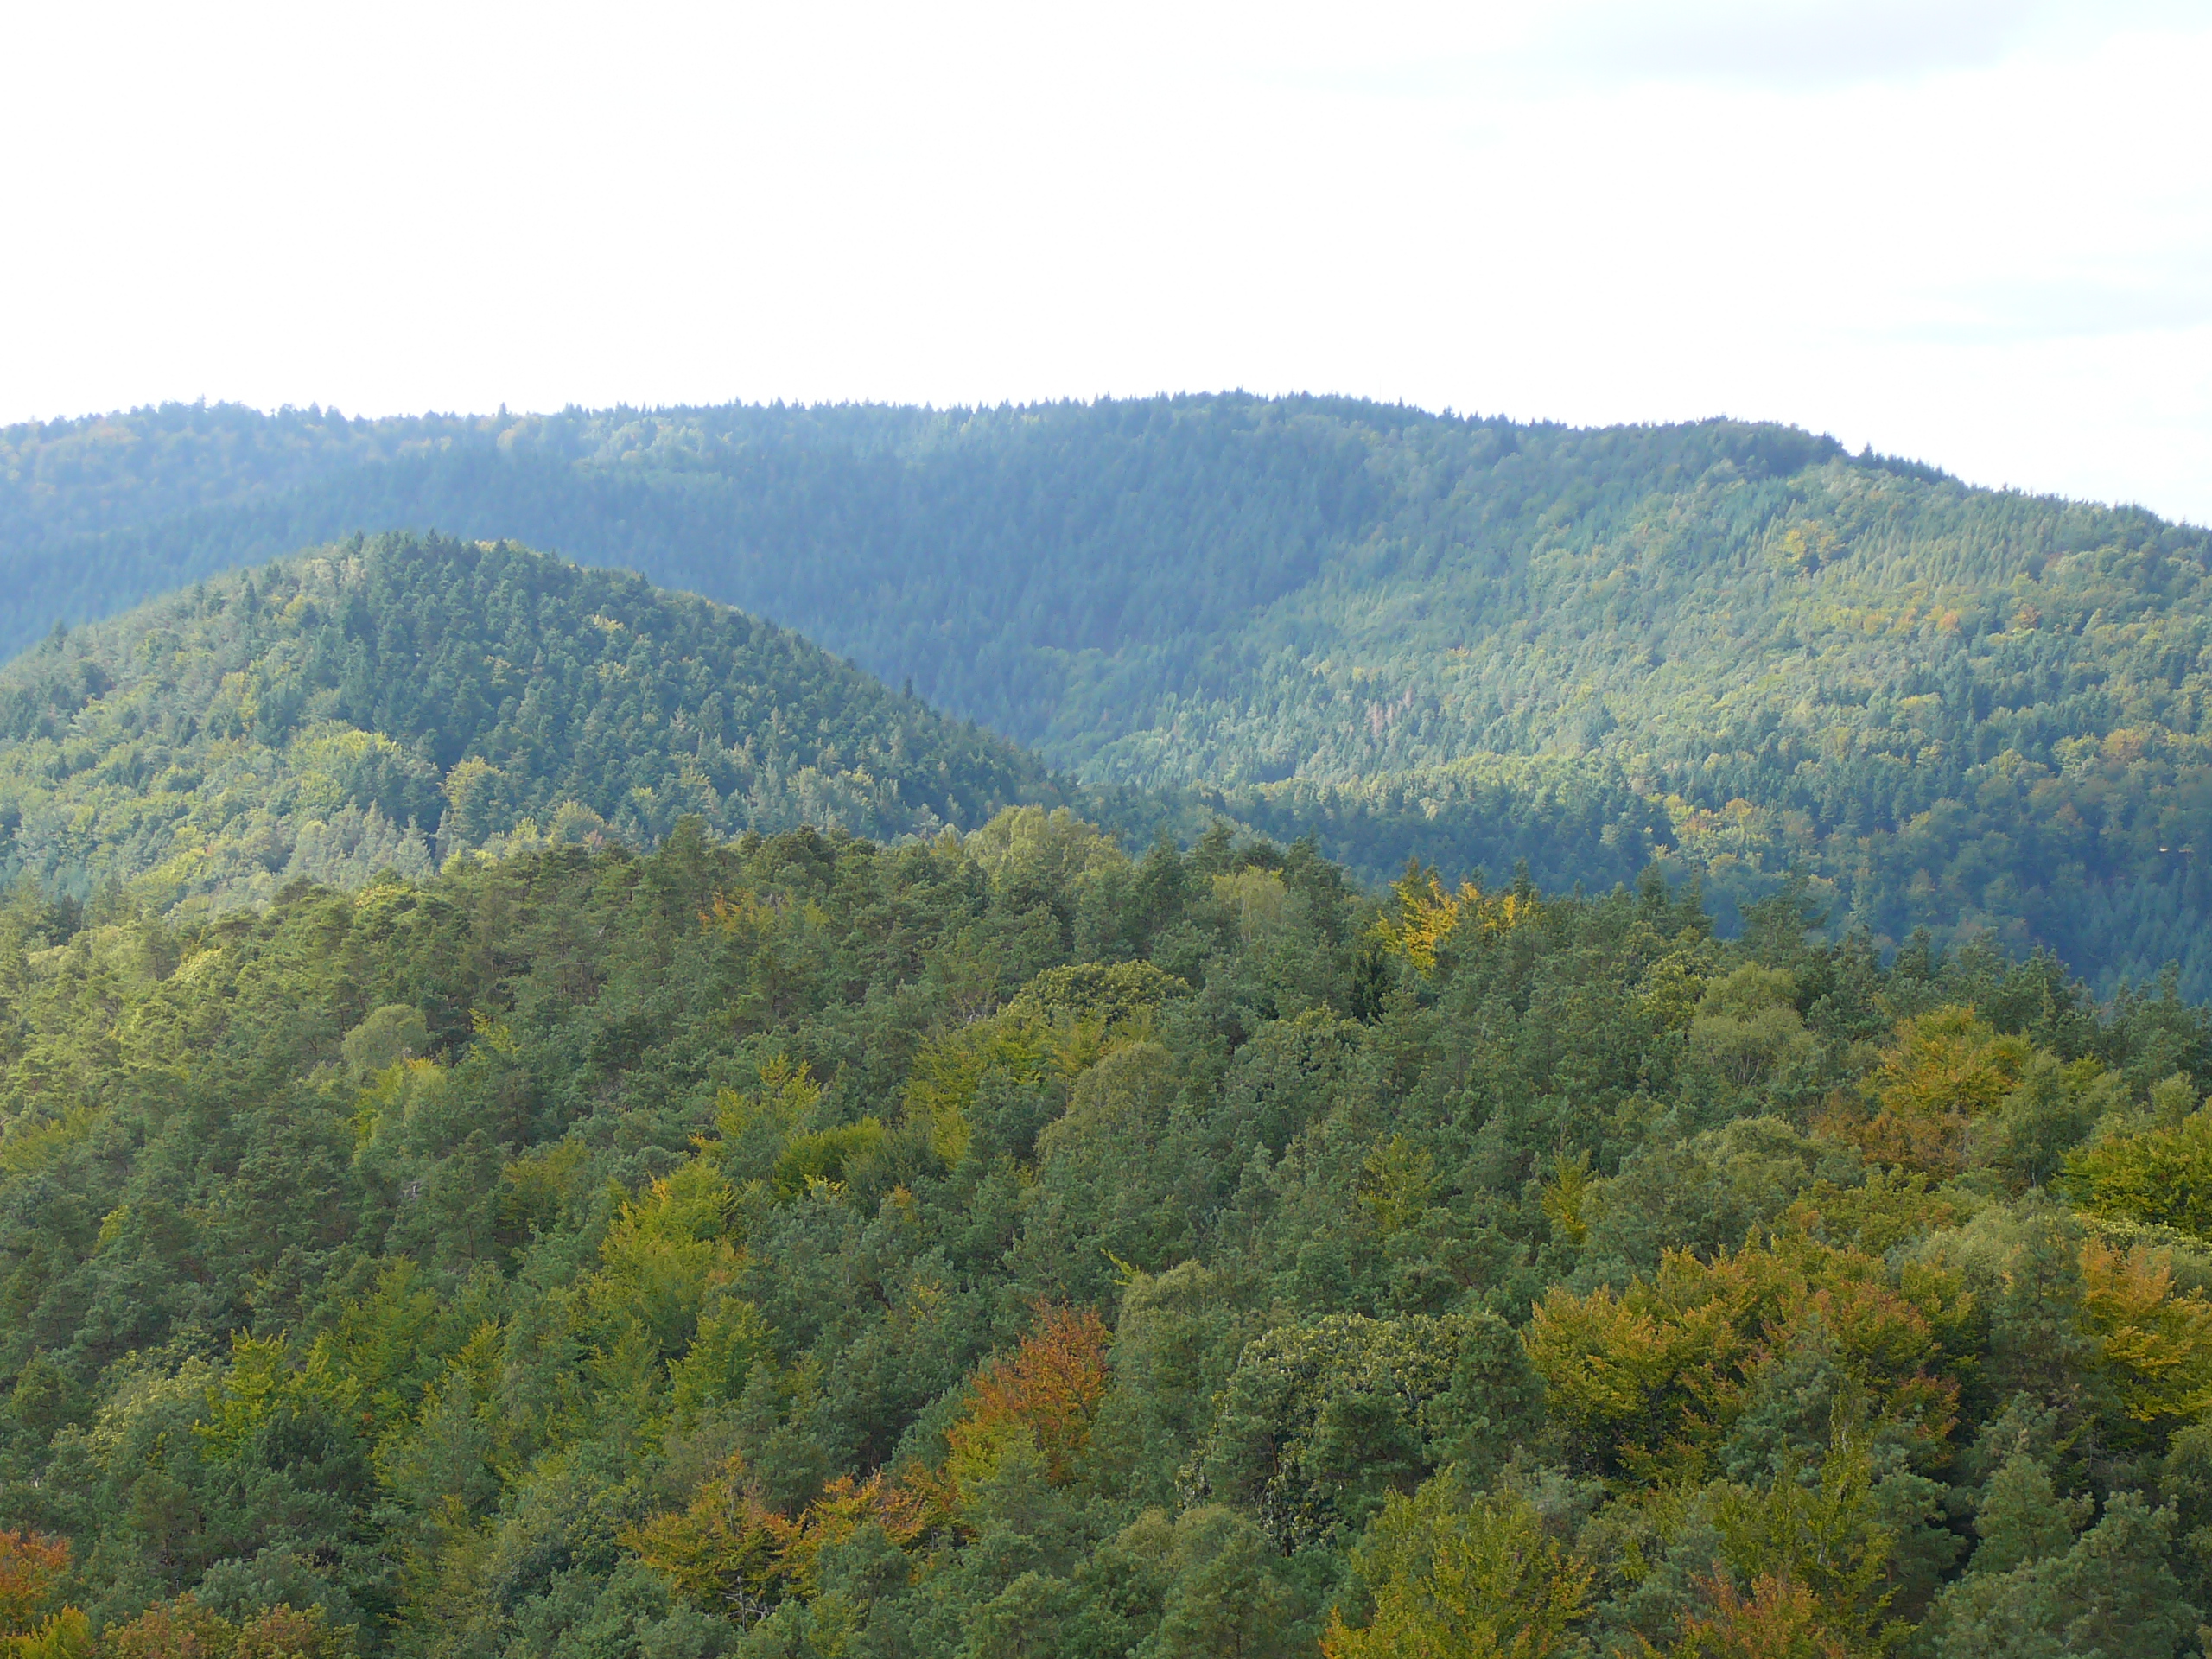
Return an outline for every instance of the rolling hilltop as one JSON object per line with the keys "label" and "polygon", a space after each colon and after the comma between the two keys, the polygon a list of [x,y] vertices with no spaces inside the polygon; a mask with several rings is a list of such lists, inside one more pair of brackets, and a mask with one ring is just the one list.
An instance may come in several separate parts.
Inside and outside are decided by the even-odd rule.
{"label": "rolling hilltop", "polygon": [[181,408],[8,432],[0,442],[0,533],[18,581],[0,626],[27,643],[54,620],[358,528],[407,524],[525,539],[766,614],[1093,784],[1203,789],[1238,817],[1286,839],[1305,832],[1371,878],[1414,857],[1501,876],[1522,860],[1545,885],[1610,887],[1652,862],[1704,878],[1723,921],[1796,869],[1833,918],[1886,942],[1988,933],[2013,951],[2048,944],[2105,988],[2177,960],[2193,995],[2212,991],[2203,652],[2212,617],[2207,534],[2144,514],[1986,491],[1787,429],[1727,423],[1590,431],[1446,417],[1347,401],[1228,397],[939,413],[905,409],[729,409],[381,422]]}
{"label": "rolling hilltop", "polygon": [[884,838],[976,825],[1007,804],[1059,804],[1065,794],[1033,756],[928,709],[785,631],[621,572],[591,571],[512,545],[388,536],[342,544],[202,584],[121,618],[53,638],[0,672],[0,874],[83,894],[120,883],[163,907],[195,896],[264,900],[296,878],[356,885],[384,868],[420,876],[454,853],[615,837],[645,845],[695,812],[720,836],[812,824]]}

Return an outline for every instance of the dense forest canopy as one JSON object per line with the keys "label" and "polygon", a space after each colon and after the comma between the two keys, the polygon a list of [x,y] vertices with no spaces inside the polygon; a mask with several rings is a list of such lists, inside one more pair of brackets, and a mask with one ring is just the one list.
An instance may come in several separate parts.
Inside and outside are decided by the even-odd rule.
{"label": "dense forest canopy", "polygon": [[1735,941],[1656,874],[1599,899],[1408,877],[1380,903],[1311,850],[1210,834],[1135,857],[1071,815],[1033,807],[894,847],[805,829],[717,842],[686,817],[654,849],[549,844],[343,892],[305,881],[227,914],[17,895],[0,913],[0,1625],[13,1653],[573,1659],[1354,1656],[2198,1655],[2212,1586],[2212,1022],[2168,995],[2095,1005],[2053,959],[1822,941],[1794,897],[1755,906]]}
{"label": "dense forest canopy", "polygon": [[54,637],[0,671],[0,876],[79,895],[120,884],[154,906],[265,900],[294,879],[358,885],[383,870],[418,876],[458,854],[615,837],[648,846],[691,812],[720,836],[812,824],[887,837],[977,825],[1005,804],[1070,798],[1033,756],[898,693],[790,632],[708,601],[656,590],[633,574],[588,570],[513,545],[389,536],[354,541],[202,584],[124,618]]}
{"label": "dense forest canopy", "polygon": [[179,406],[0,432],[0,539],[11,575],[0,635],[26,645],[50,627],[314,541],[397,524],[528,540],[772,616],[954,715],[977,720],[1089,783],[1205,789],[1238,819],[1289,840],[1305,833],[1372,880],[1408,857],[1601,891],[1651,862],[1702,876],[1723,924],[1796,868],[1811,876],[1837,930],[1857,925],[1887,949],[1925,925],[1939,942],[1986,933],[2014,952],[2049,944],[2104,990],[2177,960],[2190,995],[2212,995],[2205,651],[2212,615],[2207,534],[2147,515],[1983,490],[1788,429],[1725,423],[1586,431],[1443,416],[1348,400],[1221,397],[974,410],[773,407],[374,421]]}

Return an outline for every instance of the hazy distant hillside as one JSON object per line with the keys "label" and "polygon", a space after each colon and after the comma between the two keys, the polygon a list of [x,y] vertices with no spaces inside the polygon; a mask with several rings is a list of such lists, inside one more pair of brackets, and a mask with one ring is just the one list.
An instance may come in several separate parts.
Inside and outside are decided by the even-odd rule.
{"label": "hazy distant hillside", "polygon": [[1723,913],[1800,868],[1836,915],[1885,939],[1987,929],[2014,949],[2050,943],[2103,985],[2178,958],[2194,993],[2212,992],[2205,755],[2206,533],[2150,517],[1980,490],[1786,429],[1726,423],[1589,431],[1453,419],[1343,400],[1216,397],[976,411],[743,409],[366,423],[181,409],[7,434],[1,515],[17,582],[3,623],[18,642],[107,602],[359,527],[406,524],[523,538],[752,608],[1095,781],[1214,788],[1247,821],[1320,844],[1374,875],[1414,855],[1458,868],[1528,861],[1541,881],[1609,886],[1657,857],[1705,875]]}
{"label": "hazy distant hillside", "polygon": [[511,545],[387,536],[324,550],[202,585],[126,616],[50,639],[0,674],[0,875],[31,874],[77,893],[122,881],[163,906],[199,893],[232,901],[267,897],[289,879],[359,882],[385,867],[416,875],[458,850],[615,837],[647,844],[692,811],[723,836],[811,824],[884,837],[977,824],[1003,805],[1062,799],[1041,764],[1009,744],[939,715],[784,630],[691,596],[662,593],[630,574],[585,569]]}

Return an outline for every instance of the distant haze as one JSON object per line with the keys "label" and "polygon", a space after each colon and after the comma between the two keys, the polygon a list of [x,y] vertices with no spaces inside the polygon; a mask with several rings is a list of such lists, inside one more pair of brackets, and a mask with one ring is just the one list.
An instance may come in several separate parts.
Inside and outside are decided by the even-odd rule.
{"label": "distant haze", "polygon": [[2212,522],[2212,165],[2201,111],[2212,73],[2212,6],[2186,4],[1587,0],[1556,5],[1001,8],[429,6],[20,9],[0,59],[0,134],[11,163],[0,270],[0,422],[73,415],[175,397],[338,405],[352,414],[765,399],[976,403],[1219,388],[1329,391],[1579,423],[1728,416],[1786,421],[1961,474]]}

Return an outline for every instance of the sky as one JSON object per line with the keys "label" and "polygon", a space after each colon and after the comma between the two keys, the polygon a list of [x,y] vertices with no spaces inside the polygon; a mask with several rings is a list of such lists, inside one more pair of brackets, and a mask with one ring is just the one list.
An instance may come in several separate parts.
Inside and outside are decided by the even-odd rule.
{"label": "sky", "polygon": [[1784,421],[1999,484],[2212,519],[2212,0],[1560,0],[1554,4],[978,5],[356,4],[143,6],[10,4],[0,104],[7,175],[0,245],[0,422],[78,415],[173,398],[336,406],[353,415],[777,399],[989,404],[1186,391],[1323,391],[1577,425],[1727,416]]}

